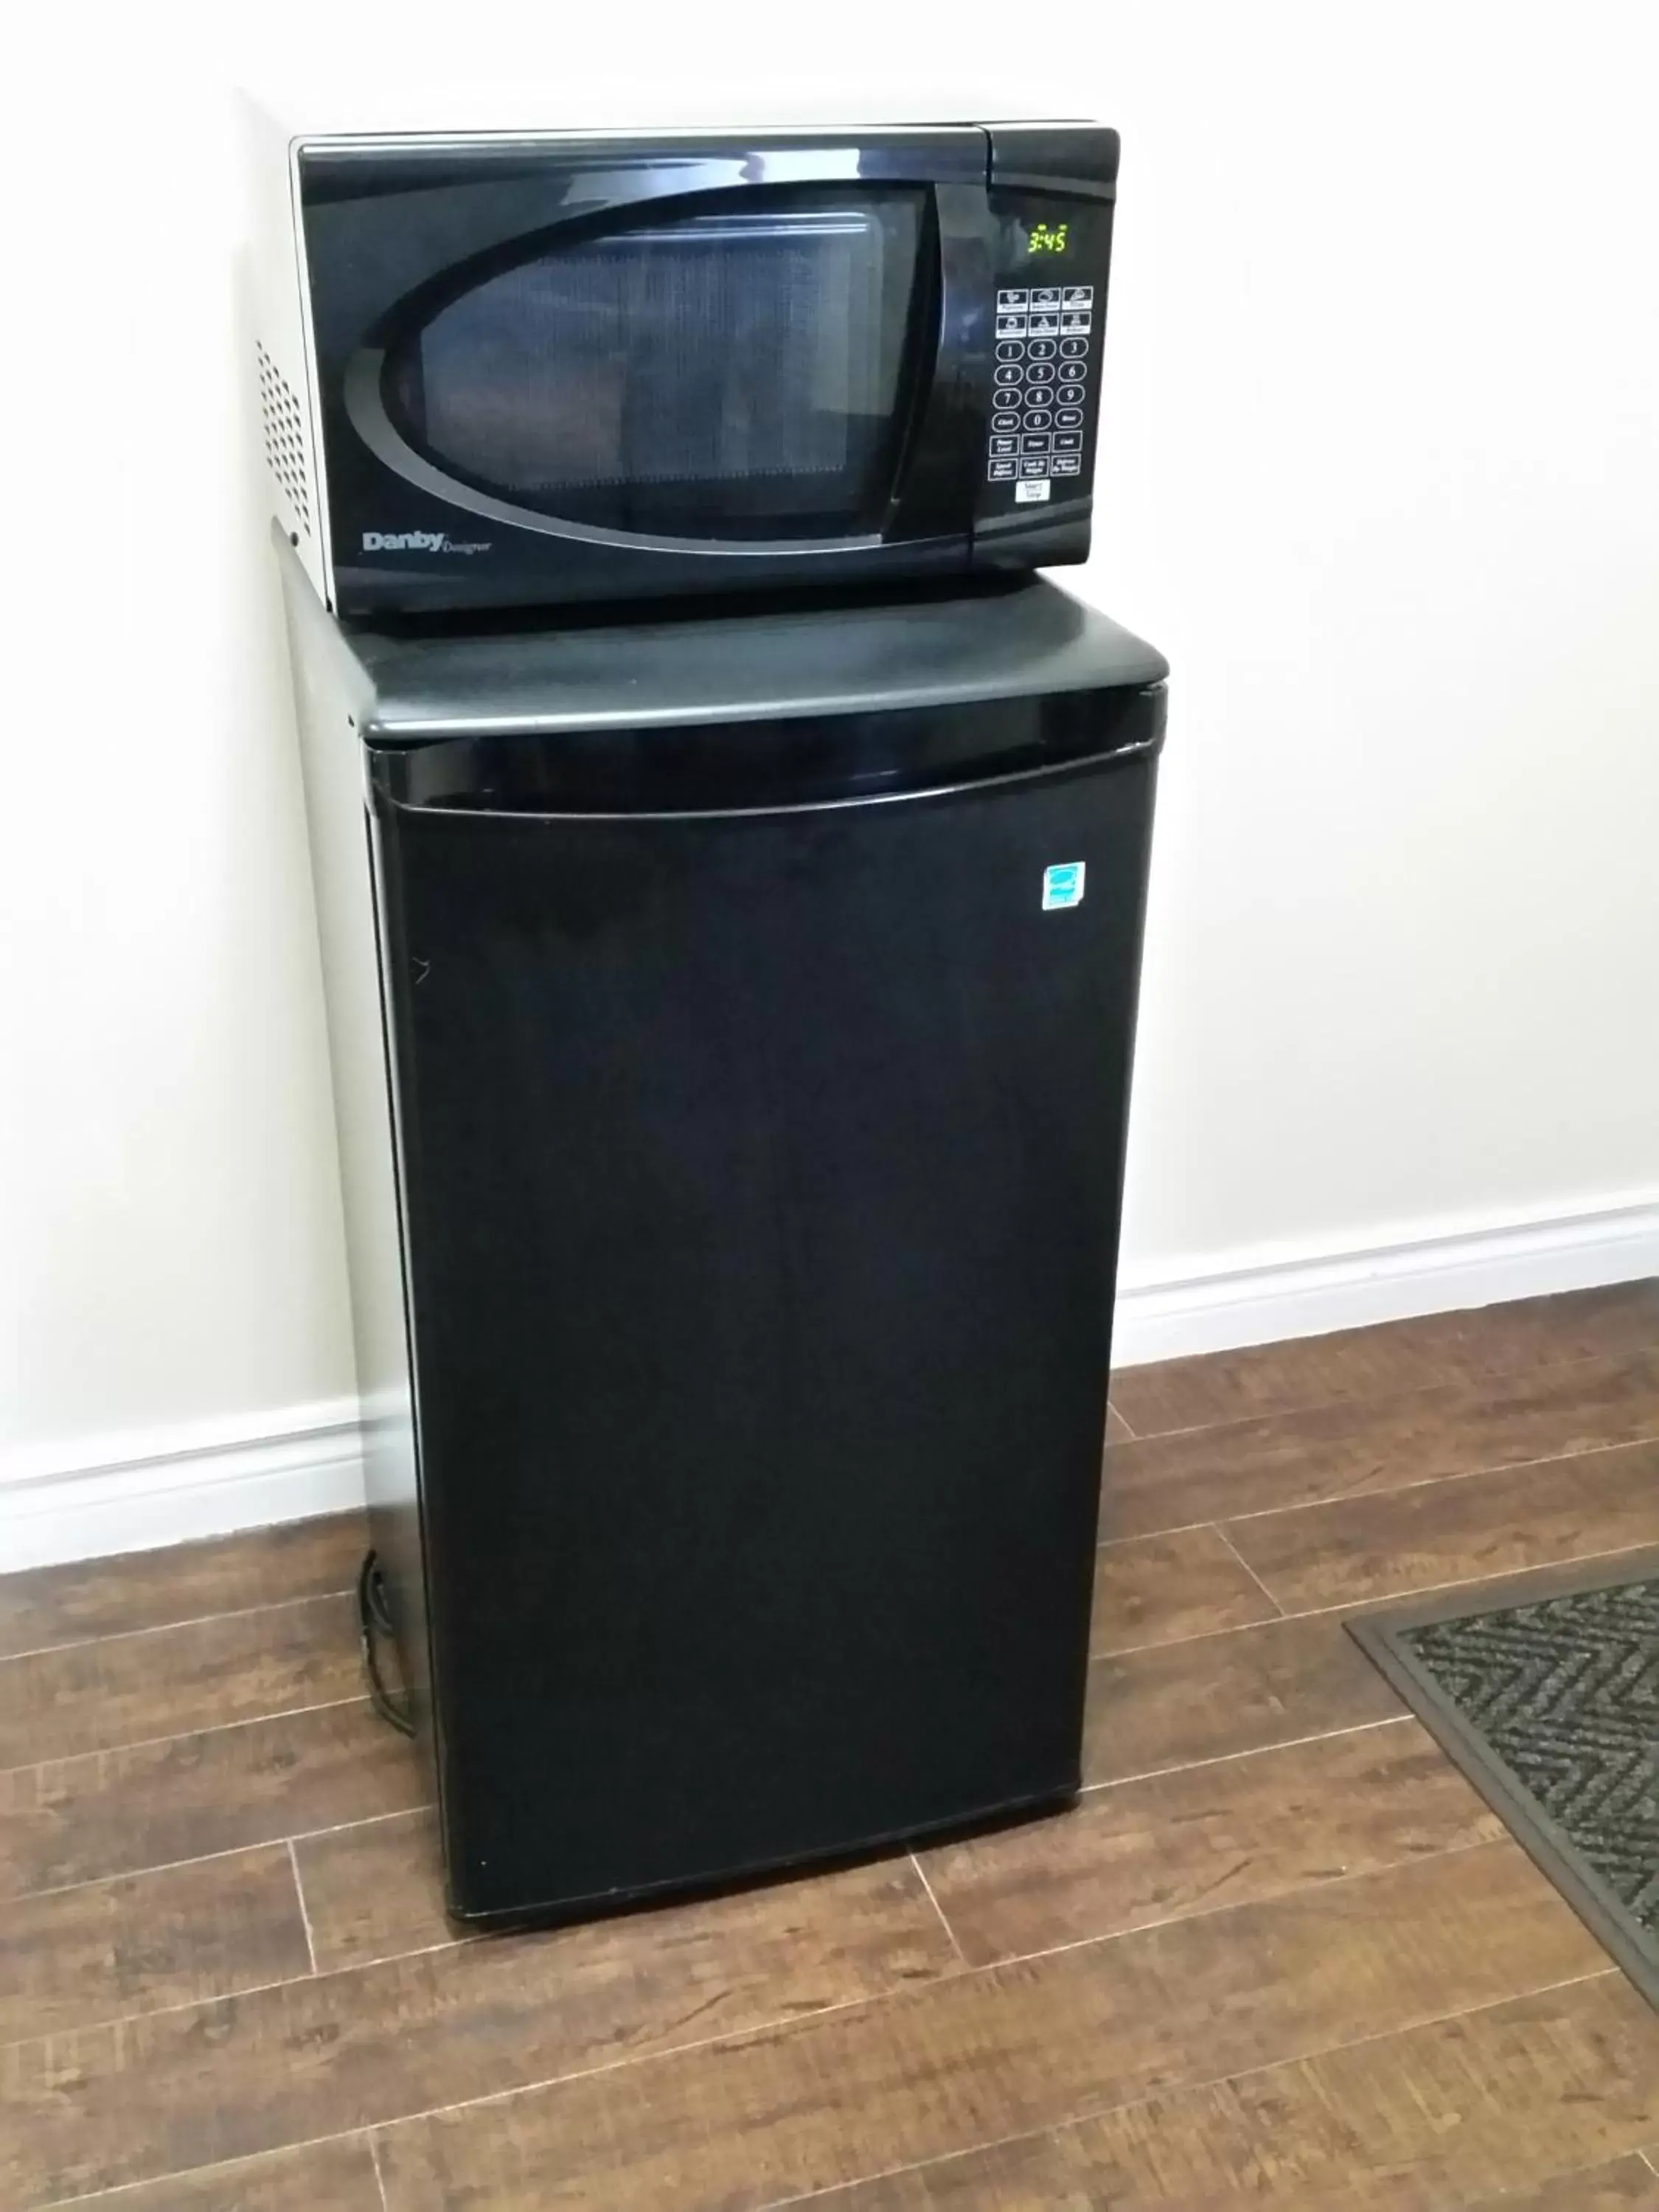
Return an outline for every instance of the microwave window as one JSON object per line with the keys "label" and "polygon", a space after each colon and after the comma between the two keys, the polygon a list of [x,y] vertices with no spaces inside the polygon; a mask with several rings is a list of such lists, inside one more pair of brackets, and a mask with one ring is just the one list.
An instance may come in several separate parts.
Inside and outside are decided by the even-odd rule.
{"label": "microwave window", "polygon": [[387,355],[386,397],[404,434],[435,465],[482,490],[552,516],[634,534],[716,538],[855,534],[876,527],[890,494],[913,385],[924,368],[916,343],[929,291],[926,194],[896,191],[789,202],[766,198],[548,248],[477,282],[405,334]]}

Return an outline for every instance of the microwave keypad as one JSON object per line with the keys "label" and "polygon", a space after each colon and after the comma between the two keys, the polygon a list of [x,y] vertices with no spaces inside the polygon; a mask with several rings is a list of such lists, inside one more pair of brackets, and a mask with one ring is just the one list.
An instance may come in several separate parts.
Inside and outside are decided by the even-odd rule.
{"label": "microwave keypad", "polygon": [[1016,483],[1022,496],[1048,496],[1047,483],[1040,495],[1025,488],[1044,479],[1081,474],[1094,299],[1093,286],[1001,288],[997,295],[994,409],[988,442],[988,476],[990,481]]}

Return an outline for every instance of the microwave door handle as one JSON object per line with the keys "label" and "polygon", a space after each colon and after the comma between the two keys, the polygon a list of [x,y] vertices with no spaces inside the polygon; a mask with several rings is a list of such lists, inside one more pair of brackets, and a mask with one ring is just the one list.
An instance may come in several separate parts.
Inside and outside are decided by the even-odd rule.
{"label": "microwave door handle", "polygon": [[988,416],[994,342],[994,232],[988,190],[980,184],[939,184],[933,187],[938,252],[938,318],[931,373],[902,455],[894,495],[880,533],[884,539],[958,538],[968,558]]}

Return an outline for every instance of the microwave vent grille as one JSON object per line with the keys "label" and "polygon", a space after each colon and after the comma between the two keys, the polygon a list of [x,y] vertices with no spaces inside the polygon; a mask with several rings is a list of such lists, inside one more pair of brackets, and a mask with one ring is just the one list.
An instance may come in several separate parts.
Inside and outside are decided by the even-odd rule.
{"label": "microwave vent grille", "polygon": [[271,471],[306,535],[312,535],[312,514],[306,458],[304,419],[293,389],[262,343],[256,344],[265,454]]}

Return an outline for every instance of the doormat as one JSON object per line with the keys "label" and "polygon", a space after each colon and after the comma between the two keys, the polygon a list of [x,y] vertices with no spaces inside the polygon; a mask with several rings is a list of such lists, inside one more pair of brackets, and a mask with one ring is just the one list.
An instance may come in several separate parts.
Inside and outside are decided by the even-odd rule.
{"label": "doormat", "polygon": [[1349,1620],[1346,1626],[1650,2002],[1659,2008],[1659,1553],[1530,1579],[1522,1586],[1469,1591]]}

